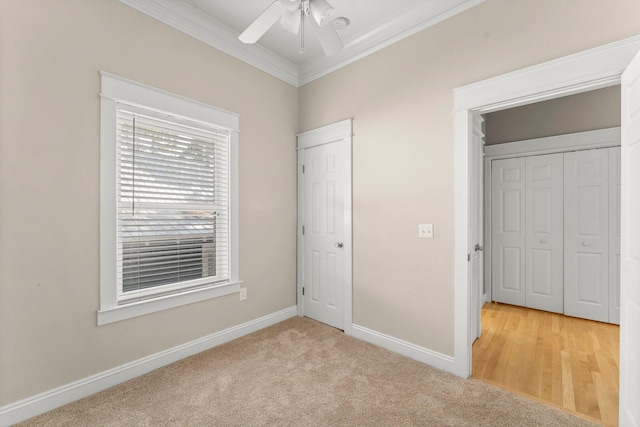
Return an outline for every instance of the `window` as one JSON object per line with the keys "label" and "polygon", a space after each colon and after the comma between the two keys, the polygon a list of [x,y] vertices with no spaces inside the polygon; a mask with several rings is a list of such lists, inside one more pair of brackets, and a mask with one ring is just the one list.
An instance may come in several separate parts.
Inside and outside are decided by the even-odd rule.
{"label": "window", "polygon": [[197,102],[103,73],[101,111],[101,305],[98,315],[98,325],[239,291],[237,272],[236,169],[238,116]]}

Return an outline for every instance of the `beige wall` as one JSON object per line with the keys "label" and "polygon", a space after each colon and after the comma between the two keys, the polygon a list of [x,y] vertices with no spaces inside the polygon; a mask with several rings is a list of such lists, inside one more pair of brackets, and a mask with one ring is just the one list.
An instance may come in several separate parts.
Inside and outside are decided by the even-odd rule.
{"label": "beige wall", "polygon": [[487,114],[485,116],[485,140],[488,145],[581,132],[620,126],[621,114],[621,99],[620,86],[614,86],[588,92]]}
{"label": "beige wall", "polygon": [[[453,239],[454,235],[453,108],[454,88],[628,37],[640,33],[640,2],[629,0],[606,2],[599,0],[488,0],[480,5],[301,88],[299,98],[301,132],[349,117],[354,117],[353,180],[354,241],[354,286],[353,311],[355,323],[448,355],[453,355],[454,293]],[[435,239],[417,239],[418,223],[435,223]]]}
{"label": "beige wall", "polygon": [[[175,346],[295,305],[296,179],[295,136],[298,124],[297,89],[113,0],[0,0],[0,406],[7,404]],[[95,316],[99,303],[99,114],[100,69],[240,114],[240,276],[248,290],[248,300],[240,302],[236,294],[98,327]]]}
{"label": "beige wall", "polygon": [[[453,88],[640,33],[640,3],[635,0],[488,0],[483,4],[301,88],[296,89],[113,0],[0,0],[0,406],[68,383],[295,304],[296,133],[350,117],[354,117],[354,322],[445,354],[453,355]],[[99,256],[99,69],[237,112],[241,115],[240,156],[240,274],[248,289],[248,300],[240,302],[235,294],[97,328]],[[417,239],[417,223],[435,223],[435,239]]]}

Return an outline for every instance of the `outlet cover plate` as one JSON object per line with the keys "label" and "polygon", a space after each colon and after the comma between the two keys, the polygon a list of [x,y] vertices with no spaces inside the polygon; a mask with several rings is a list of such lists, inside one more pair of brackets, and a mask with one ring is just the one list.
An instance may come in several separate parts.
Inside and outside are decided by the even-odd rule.
{"label": "outlet cover plate", "polygon": [[422,238],[433,238],[434,236],[433,224],[419,224],[419,237]]}

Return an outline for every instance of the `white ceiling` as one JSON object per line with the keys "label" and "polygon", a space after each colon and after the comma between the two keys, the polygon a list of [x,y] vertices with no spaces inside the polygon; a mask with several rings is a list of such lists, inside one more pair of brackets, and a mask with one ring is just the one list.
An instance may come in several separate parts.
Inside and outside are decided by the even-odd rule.
{"label": "white ceiling", "polygon": [[305,54],[299,54],[300,37],[290,33],[276,24],[254,45],[245,45],[238,40],[238,35],[275,0],[119,0],[130,6],[221,50],[255,66],[295,86],[300,86],[439,22],[478,4],[485,0],[328,0],[335,10],[334,17],[347,17],[350,22],[348,28],[337,31],[345,48],[332,58],[325,56],[314,36],[311,26],[305,28]]}

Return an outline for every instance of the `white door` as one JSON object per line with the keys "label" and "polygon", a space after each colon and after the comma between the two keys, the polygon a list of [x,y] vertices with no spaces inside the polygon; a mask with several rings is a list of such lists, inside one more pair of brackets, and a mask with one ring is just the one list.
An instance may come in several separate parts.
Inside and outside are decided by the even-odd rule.
{"label": "white door", "polygon": [[621,203],[620,197],[621,171],[621,151],[620,147],[613,147],[608,149],[609,153],[609,323],[620,324],[620,223],[621,213],[620,209]]}
{"label": "white door", "polygon": [[564,313],[567,315],[608,322],[609,302],[608,272],[609,262],[608,248],[609,244],[608,175],[608,149],[597,149],[567,153],[564,157],[565,183],[565,221],[564,225],[565,235]]}
{"label": "white door", "polygon": [[563,313],[563,153],[526,157],[525,163],[526,169],[526,212],[525,219],[526,239],[525,283],[526,295],[525,299],[527,307],[559,313]]}
{"label": "white door", "polygon": [[493,160],[492,165],[491,215],[492,219],[492,297],[494,301],[523,306],[525,305],[525,270],[524,266],[525,252],[525,164],[524,157],[511,159]]}
{"label": "white door", "polygon": [[469,334],[471,343],[481,336],[482,331],[481,318],[481,307],[484,293],[483,286],[483,266],[484,262],[483,257],[483,198],[483,139],[482,124],[483,120],[480,115],[475,115],[473,123],[473,137],[470,142],[469,167],[470,190],[469,195],[470,217],[469,250],[470,273],[471,315],[471,333]]}
{"label": "white door", "polygon": [[300,172],[299,177],[299,219],[300,225],[298,250],[299,254],[298,276],[299,298],[299,314],[306,316],[340,329],[347,331],[351,324],[351,157],[351,120],[298,135]]}
{"label": "white door", "polygon": [[624,426],[640,426],[640,364],[637,360],[640,356],[640,183],[640,55],[637,55],[622,76],[622,117],[621,216],[621,305],[620,350],[620,412],[619,425]]}

